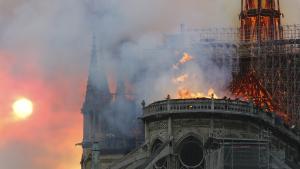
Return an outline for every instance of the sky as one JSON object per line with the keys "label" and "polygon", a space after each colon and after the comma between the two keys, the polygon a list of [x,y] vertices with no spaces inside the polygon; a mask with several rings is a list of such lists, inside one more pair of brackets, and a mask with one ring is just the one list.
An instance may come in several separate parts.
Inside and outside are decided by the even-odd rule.
{"label": "sky", "polygon": [[[84,98],[90,55],[93,24],[101,31],[108,34],[113,33],[116,40],[120,36],[129,37],[138,41],[143,38],[143,34],[155,35],[178,29],[181,22],[193,27],[233,27],[238,25],[239,1],[235,0],[154,0],[114,0],[106,6],[108,13],[122,16],[117,23],[111,23],[116,20],[105,17],[103,22],[92,22],[92,9],[87,0],[0,0],[0,117],[0,169],[80,169],[81,148],[74,145],[82,141],[82,116],[80,111]],[[24,120],[17,120],[13,118],[12,105],[15,100],[24,96],[33,101],[34,109],[32,116]],[[282,8],[285,15],[284,24],[290,24],[300,23],[300,0],[286,0],[281,2]],[[103,10],[104,0],[98,0],[94,8]],[[116,41],[109,39],[112,44]]]}

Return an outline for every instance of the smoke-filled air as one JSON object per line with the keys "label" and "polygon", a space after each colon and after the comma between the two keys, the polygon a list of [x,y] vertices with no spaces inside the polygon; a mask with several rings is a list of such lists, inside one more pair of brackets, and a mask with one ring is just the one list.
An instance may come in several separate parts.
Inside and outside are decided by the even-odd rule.
{"label": "smoke-filled air", "polygon": [[[222,97],[228,94],[226,88],[231,79],[231,69],[230,64],[223,66],[217,64],[212,60],[211,52],[203,45],[191,49],[187,47],[191,39],[180,39],[181,34],[189,29],[200,28],[231,27],[238,27],[239,23],[240,1],[236,0],[41,0],[0,0],[0,132],[1,136],[0,145],[0,169],[80,169],[81,148],[74,145],[82,141],[82,115],[80,111],[84,102],[85,93],[89,70],[93,48],[97,54],[97,63],[103,76],[90,76],[95,86],[100,86],[106,78],[110,93],[116,96],[121,93],[140,104],[144,99],[147,105],[154,101],[165,99],[168,95],[173,98],[210,97]],[[285,21],[290,24],[299,23],[300,14],[299,10],[300,0],[291,0],[283,5],[285,13]],[[131,120],[135,115],[122,114],[116,118]],[[126,128],[119,123],[118,127],[126,134]],[[125,104],[120,100],[118,108],[124,108]],[[22,103],[15,109],[16,103]],[[109,122],[115,120],[107,117]],[[171,40],[175,35],[177,40]],[[138,108],[137,112],[142,113]]]}

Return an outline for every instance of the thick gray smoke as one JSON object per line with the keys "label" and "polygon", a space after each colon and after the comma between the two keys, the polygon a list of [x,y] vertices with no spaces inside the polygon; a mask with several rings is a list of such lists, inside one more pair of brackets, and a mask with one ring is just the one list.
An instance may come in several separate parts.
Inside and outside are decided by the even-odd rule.
{"label": "thick gray smoke", "polygon": [[[108,79],[113,79],[114,83],[110,83],[110,91],[118,95],[127,94],[133,94],[138,104],[144,99],[147,103],[163,99],[169,94],[173,98],[177,98],[177,91],[181,84],[177,84],[172,80],[183,74],[190,74],[183,87],[191,89],[191,92],[198,92],[207,93],[210,88],[221,90],[223,92],[230,79],[230,68],[220,67],[214,64],[210,58],[210,54],[200,51],[205,48],[200,46],[191,50],[191,46],[186,45],[183,41],[189,41],[189,39],[181,38],[180,29],[180,25],[184,24],[189,27],[202,27],[200,28],[234,25],[232,18],[236,12],[224,10],[225,15],[214,15],[226,4],[225,1],[220,1],[206,2],[197,0],[183,1],[179,0],[171,1],[151,0],[153,1],[129,0],[126,1],[120,0],[111,1],[105,0],[94,1],[87,1],[86,5],[89,10],[91,16],[89,20],[91,28],[97,38],[97,50],[99,62],[102,62],[101,70],[105,71]],[[109,110],[106,117],[107,125],[118,127],[125,134],[131,134],[130,125],[131,121],[135,119],[137,111],[133,109],[123,100],[117,99],[116,109],[122,111],[113,116]],[[181,66],[175,70],[174,65],[178,63],[184,52],[190,53],[193,58],[191,62]],[[99,87],[99,79],[94,85]],[[172,41],[173,34],[177,37]],[[142,113],[140,108],[137,113]]]}
{"label": "thick gray smoke", "polygon": [[[197,0],[185,1],[178,0],[170,2],[166,0],[162,1],[155,0],[150,2],[138,0],[118,1],[99,1],[101,0],[88,3],[89,8],[92,12],[92,16],[90,21],[98,40],[99,48],[101,57],[106,64],[106,70],[112,69],[118,75],[114,75],[119,79],[123,80],[127,79],[131,82],[136,81],[134,88],[134,93],[151,101],[161,99],[171,91],[169,83],[172,83],[172,77],[171,73],[172,65],[177,63],[182,56],[176,55],[168,50],[161,49],[166,38],[162,33],[171,32],[178,32],[182,23],[190,27],[213,27],[234,25],[234,16],[238,11],[236,7],[229,10],[223,10],[223,15],[216,15],[223,8],[230,5],[224,1],[220,1],[206,2]],[[218,77],[222,77],[209,60],[207,56],[202,56],[197,53],[194,57],[201,61],[201,65],[212,65],[207,67],[207,72],[214,73],[209,76]],[[199,83],[204,86],[212,82],[204,78]],[[195,66],[191,66],[191,70],[194,67],[194,71],[198,71]],[[182,49],[188,46],[181,46]],[[203,69],[201,73],[205,75]],[[228,81],[226,76],[224,81]],[[184,52],[192,52],[188,50]]]}
{"label": "thick gray smoke", "polygon": [[[112,93],[127,93],[128,91],[121,91],[117,86],[121,83],[129,82],[131,86],[131,94],[134,94],[138,103],[145,99],[148,104],[154,101],[164,99],[169,93],[172,99],[178,97],[178,90],[183,90],[187,89],[194,93],[202,93],[206,96],[211,88],[215,90],[216,94],[221,97],[228,95],[227,88],[231,79],[231,65],[219,65],[213,62],[212,55],[216,52],[212,50],[208,52],[204,45],[196,47],[184,43],[190,40],[180,36],[180,25],[184,24],[188,27],[202,28],[215,27],[237,27],[238,23],[239,1],[229,0],[231,1],[217,0],[213,1],[195,0],[184,1],[180,0],[154,0],[150,1],[142,0],[114,0],[114,1],[102,0],[94,1],[87,1],[87,7],[91,13],[90,22],[91,28],[96,34],[100,60],[105,63],[104,68],[108,73],[106,74],[114,79],[116,84],[112,85]],[[107,119],[112,125],[117,126],[125,132],[130,131],[126,126],[122,125],[127,123],[116,123],[116,119],[123,119],[123,121],[130,121],[136,114],[121,113],[114,117],[108,114]],[[180,60],[184,52],[189,53],[194,58],[189,62],[179,68],[174,69],[174,65]],[[127,112],[136,112],[132,110],[125,110],[126,102],[119,102],[120,110]],[[185,82],[174,82],[174,79],[178,78],[185,75]],[[224,51],[229,53],[230,56],[230,51]]]}

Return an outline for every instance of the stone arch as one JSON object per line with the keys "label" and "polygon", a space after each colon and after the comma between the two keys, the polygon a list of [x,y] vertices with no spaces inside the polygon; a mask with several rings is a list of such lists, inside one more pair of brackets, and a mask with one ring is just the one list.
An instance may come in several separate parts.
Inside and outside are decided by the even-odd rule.
{"label": "stone arch", "polygon": [[[164,144],[163,139],[162,139],[158,137],[152,142],[152,143],[150,147],[150,151],[152,156],[156,156],[158,152],[157,152],[161,147]],[[159,160],[153,165],[153,169],[163,169],[167,168],[167,160],[165,156],[164,158],[163,158]]]}
{"label": "stone arch", "polygon": [[176,141],[175,145],[176,151],[177,149],[177,148],[182,141],[189,137],[193,137],[200,141],[202,144],[203,146],[203,141],[202,143],[203,138],[203,136],[202,138],[199,134],[192,132],[188,132],[190,133],[186,133],[180,137],[178,141]]}
{"label": "stone arch", "polygon": [[150,146],[150,150],[152,154],[153,153],[163,144],[163,140],[160,138],[158,137],[154,139]]}
{"label": "stone arch", "polygon": [[193,169],[200,169],[204,167],[204,149],[203,144],[201,140],[201,137],[193,133],[190,133],[186,135],[179,140],[176,145],[176,154],[177,152],[179,162],[181,166],[186,168]]}

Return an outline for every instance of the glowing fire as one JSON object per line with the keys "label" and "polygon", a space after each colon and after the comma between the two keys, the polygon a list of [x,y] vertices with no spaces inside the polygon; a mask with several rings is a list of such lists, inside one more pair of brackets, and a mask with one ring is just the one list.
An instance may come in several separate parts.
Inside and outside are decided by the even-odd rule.
{"label": "glowing fire", "polygon": [[182,83],[186,81],[189,77],[189,75],[188,74],[184,74],[180,76],[173,79],[173,82],[176,83]]}
{"label": "glowing fire", "polygon": [[[255,15],[253,16],[247,16],[241,19],[241,40],[248,41],[263,41],[275,39],[280,39],[282,30],[280,30],[280,17],[260,16]],[[275,1],[262,0],[259,4],[257,0],[246,0],[243,7],[243,13],[248,13],[246,12],[255,9],[259,9],[259,8],[270,11],[274,11],[274,9],[279,11],[280,10]]]}
{"label": "glowing fire", "polygon": [[232,82],[231,87],[232,93],[237,97],[242,98],[246,100],[251,100],[258,106],[264,109],[268,109],[270,111],[274,111],[274,109],[278,109],[275,105],[273,100],[272,99],[272,98],[268,92],[263,86],[261,82],[256,78],[255,71],[252,71],[247,74],[239,78],[237,78]]}
{"label": "glowing fire", "polygon": [[174,70],[175,69],[178,69],[179,65],[182,65],[192,60],[194,58],[192,56],[185,52],[184,52],[182,57],[177,64],[173,65]]}
{"label": "glowing fire", "polygon": [[186,88],[180,88],[177,92],[177,98],[180,99],[184,99],[201,98],[218,98],[218,97],[215,93],[214,89],[210,88],[207,92],[206,94],[201,92],[193,92]]}
{"label": "glowing fire", "polygon": [[276,112],[276,115],[280,117],[284,120],[285,124],[289,124],[291,120],[289,116],[288,116],[286,112],[282,111],[281,104],[272,98],[268,91],[264,88],[260,80],[258,80],[256,76],[255,71],[251,71],[245,75],[241,77],[237,77],[232,83],[231,86],[231,90],[233,94],[237,97],[247,101],[251,101],[257,106],[266,111],[275,112]]}
{"label": "glowing fire", "polygon": [[183,64],[193,59],[194,58],[187,53],[184,53],[182,59],[178,62],[181,64]]}
{"label": "glowing fire", "polygon": [[[191,75],[184,72],[177,76],[172,79],[172,82],[177,85],[177,89],[176,96],[177,99],[183,99],[202,98],[218,98],[218,97],[215,93],[214,89],[212,88],[211,88],[206,92],[201,92],[197,89],[194,88],[192,83],[196,83],[192,81],[191,81],[190,77],[195,77],[194,73],[193,75]],[[189,53],[184,52],[182,58],[178,61],[179,62],[172,67],[179,71],[179,65],[182,65],[194,59],[193,58]],[[193,84],[196,85],[198,84]]]}

